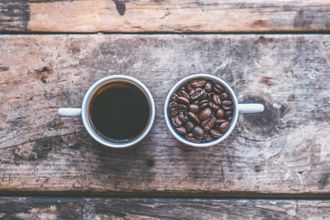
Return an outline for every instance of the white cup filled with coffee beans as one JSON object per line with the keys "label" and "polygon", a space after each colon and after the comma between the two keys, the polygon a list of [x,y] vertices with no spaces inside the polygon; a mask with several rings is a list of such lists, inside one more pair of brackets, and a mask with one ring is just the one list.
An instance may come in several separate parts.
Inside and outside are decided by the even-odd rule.
{"label": "white cup filled with coffee beans", "polygon": [[205,74],[195,74],[185,78],[176,83],[167,96],[164,107],[164,114],[167,127],[177,140],[187,145],[194,147],[206,147],[215,145],[226,139],[232,132],[237,122],[239,113],[255,113],[264,111],[264,106],[261,104],[239,104],[236,96],[232,88],[223,80],[213,75]]}
{"label": "white cup filled with coffee beans", "polygon": [[150,92],[146,86],[136,78],[124,75],[113,75],[101,79],[93,84],[86,93],[83,100],[81,108],[59,108],[58,113],[62,116],[81,116],[84,125],[87,131],[95,140],[103,145],[114,148],[123,148],[132,146],[140,142],[150,131],[155,118],[155,106],[153,98]]}

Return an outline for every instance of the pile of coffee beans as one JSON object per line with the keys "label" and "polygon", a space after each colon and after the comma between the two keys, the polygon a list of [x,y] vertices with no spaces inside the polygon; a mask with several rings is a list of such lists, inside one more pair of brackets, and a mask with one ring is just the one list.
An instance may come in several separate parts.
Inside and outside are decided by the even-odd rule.
{"label": "pile of coffee beans", "polygon": [[222,136],[228,129],[231,123],[233,111],[233,103],[231,97],[223,86],[210,80],[200,79],[193,79],[176,91],[174,95],[172,95],[168,108],[168,113],[173,126],[177,132],[188,140],[188,141],[198,143],[209,142]]}

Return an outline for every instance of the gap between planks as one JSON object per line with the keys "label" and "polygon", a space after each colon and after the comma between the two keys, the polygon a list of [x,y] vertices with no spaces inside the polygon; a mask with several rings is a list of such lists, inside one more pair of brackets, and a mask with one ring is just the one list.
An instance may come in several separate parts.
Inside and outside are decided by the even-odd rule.
{"label": "gap between planks", "polygon": [[179,193],[153,192],[155,193],[135,192],[130,193],[112,192],[72,192],[52,192],[22,191],[23,192],[15,191],[0,192],[0,197],[51,197],[88,198],[100,197],[101,198],[129,198],[168,199],[203,199],[207,200],[218,199],[224,199],[228,200],[232,199],[239,200],[256,200],[260,199],[265,200],[274,200],[272,199],[280,200],[330,200],[330,193],[300,193],[296,194],[274,193],[262,193],[240,192],[216,193],[205,192],[201,193],[188,193],[190,192]]}
{"label": "gap between planks", "polygon": [[330,30],[325,31],[275,31],[253,32],[238,31],[232,32],[32,32],[28,32],[20,31],[22,32],[12,31],[0,31],[0,35],[14,35],[12,36],[21,35],[93,35],[97,34],[104,35],[221,35],[276,35],[330,35]]}

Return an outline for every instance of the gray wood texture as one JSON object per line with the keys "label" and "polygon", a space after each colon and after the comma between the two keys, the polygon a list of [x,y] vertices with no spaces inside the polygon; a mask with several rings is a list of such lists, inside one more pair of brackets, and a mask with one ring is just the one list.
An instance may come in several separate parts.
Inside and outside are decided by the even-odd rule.
{"label": "gray wood texture", "polygon": [[270,31],[328,31],[330,27],[330,4],[329,0],[278,1],[250,0],[229,1],[225,0],[169,0],[165,1],[129,0],[69,0],[17,0],[13,1],[3,0],[0,3],[0,31],[26,31],[49,32],[238,32],[245,31],[249,32]]}
{"label": "gray wood texture", "polygon": [[25,197],[2,197],[0,200],[0,215],[2,219],[20,219],[24,220],[37,219],[64,219],[68,220],[75,219],[83,219],[87,220],[92,219],[130,219],[134,220],[151,219],[178,219],[183,220],[202,219],[209,220],[228,219],[257,220],[295,220],[299,219],[310,220],[322,219],[323,220],[330,220],[330,202],[317,200],[313,201],[299,200],[229,200],[177,199],[117,199],[95,198],[61,198],[57,197],[53,198]]}
{"label": "gray wood texture", "polygon": [[[107,194],[118,193],[175,193],[220,195],[225,192],[240,195],[245,193],[296,194],[308,194],[330,195],[330,123],[330,77],[330,37],[326,35],[153,35],[44,35],[40,36],[0,36],[0,169],[1,175],[0,192],[79,192]],[[179,79],[195,73],[207,73],[216,75],[228,81],[237,93],[241,102],[260,102],[265,104],[267,110],[260,114],[241,115],[236,129],[228,139],[219,145],[205,149],[194,149],[180,144],[171,135],[165,125],[162,109],[167,92]],[[96,144],[86,133],[79,118],[58,117],[56,113],[59,107],[80,107],[85,91],[97,80],[110,74],[126,74],[138,78],[148,86],[154,96],[157,110],[156,121],[150,134],[142,143],[132,148],[119,150],[109,149]]]}
{"label": "gray wood texture", "polygon": [[28,3],[26,0],[1,0],[0,3],[0,31],[26,31],[27,29],[27,24],[29,20],[29,15],[30,15]]}

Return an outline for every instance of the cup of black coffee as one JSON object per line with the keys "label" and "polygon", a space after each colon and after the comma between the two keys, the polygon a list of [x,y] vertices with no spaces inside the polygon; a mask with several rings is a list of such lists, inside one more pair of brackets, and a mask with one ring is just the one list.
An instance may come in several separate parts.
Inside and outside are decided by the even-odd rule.
{"label": "cup of black coffee", "polygon": [[153,98],[147,87],[141,82],[135,78],[123,75],[113,75],[101,79],[92,85],[87,92],[84,98],[81,108],[59,108],[58,113],[62,116],[81,116],[84,125],[88,133],[98,142],[106,146],[116,148],[122,148],[134,145],[141,141],[149,132],[153,124],[155,116],[155,106]]}
{"label": "cup of black coffee", "polygon": [[237,122],[239,113],[253,113],[265,111],[263,104],[239,104],[236,95],[227,82],[215,76],[207,74],[196,74],[187,77],[179,81],[170,91],[165,102],[164,109],[165,121],[170,131],[177,140],[187,145],[195,147],[206,147],[218,144],[229,136],[233,130]]}

